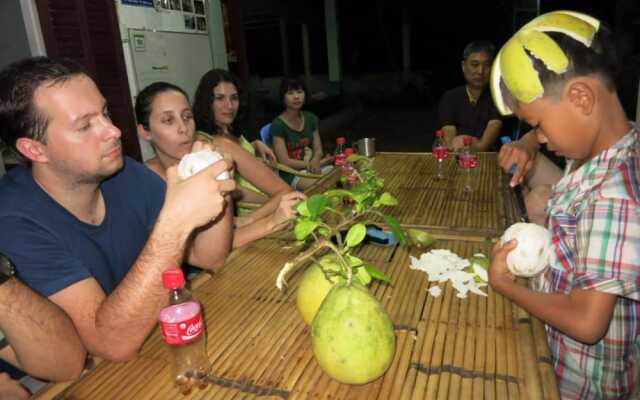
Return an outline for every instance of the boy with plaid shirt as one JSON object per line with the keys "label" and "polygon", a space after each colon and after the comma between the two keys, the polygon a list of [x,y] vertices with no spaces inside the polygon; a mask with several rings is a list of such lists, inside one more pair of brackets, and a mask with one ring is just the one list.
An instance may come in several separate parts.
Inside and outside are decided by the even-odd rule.
{"label": "boy with plaid shirt", "polygon": [[506,266],[506,255],[518,245],[513,241],[494,246],[489,274],[492,287],[547,324],[548,337],[562,398],[574,399],[637,398],[640,394],[640,289],[640,163],[640,133],[627,119],[616,92],[613,80],[614,59],[610,34],[596,19],[580,13],[560,11],[539,16],[521,29],[503,46],[494,63],[491,81],[495,104],[503,114],[514,113],[532,126],[539,142],[569,159],[564,175],[553,187],[547,207],[547,227],[551,230],[554,250],[547,270],[531,281],[531,289],[517,285]]}

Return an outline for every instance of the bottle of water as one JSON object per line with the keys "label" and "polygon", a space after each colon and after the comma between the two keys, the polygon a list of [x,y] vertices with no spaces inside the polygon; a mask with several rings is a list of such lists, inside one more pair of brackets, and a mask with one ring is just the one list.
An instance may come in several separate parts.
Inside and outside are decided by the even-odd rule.
{"label": "bottle of water", "polygon": [[358,176],[354,167],[352,163],[348,159],[348,157],[354,154],[353,148],[347,147],[344,152],[345,156],[345,161],[342,167],[342,176],[345,181],[345,188],[349,189],[358,181]]}
{"label": "bottle of water", "polygon": [[444,130],[440,129],[436,131],[436,137],[434,141],[432,149],[432,153],[437,161],[437,170],[436,179],[443,179],[445,178],[443,170],[443,162],[448,156],[449,151],[444,140]]}
{"label": "bottle of water", "polygon": [[473,150],[471,146],[473,138],[468,136],[463,139],[464,145],[458,158],[458,162],[460,167],[464,170],[465,177],[464,178],[464,192],[472,192],[474,189],[474,180],[472,176],[472,172],[478,165],[478,157],[477,153]]}
{"label": "bottle of water", "polygon": [[182,270],[178,267],[164,272],[162,276],[163,286],[170,290],[169,299],[169,305],[161,310],[159,318],[162,337],[167,344],[170,355],[172,367],[172,373],[176,384],[181,393],[186,394],[190,392],[193,386],[203,387],[207,385],[206,376],[209,371],[209,366],[205,346],[205,334],[200,303],[193,298],[188,290],[184,288],[185,278]]}
{"label": "bottle of water", "polygon": [[334,153],[334,162],[335,166],[341,168],[344,164],[346,161],[346,157],[344,153],[345,148],[346,138],[341,136],[336,139],[336,147]]}

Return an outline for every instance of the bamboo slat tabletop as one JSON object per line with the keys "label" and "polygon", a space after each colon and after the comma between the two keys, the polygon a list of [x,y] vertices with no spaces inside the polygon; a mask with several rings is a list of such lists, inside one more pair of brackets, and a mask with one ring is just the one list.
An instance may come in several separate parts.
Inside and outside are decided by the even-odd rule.
{"label": "bamboo slat tabletop", "polygon": [[[311,347],[310,329],[296,311],[295,296],[302,270],[290,274],[288,290],[283,293],[274,286],[279,269],[299,252],[285,241],[273,238],[256,241],[233,253],[225,267],[217,274],[200,276],[193,284],[194,294],[203,304],[207,338],[207,351],[212,367],[207,388],[196,389],[186,396],[180,395],[170,377],[167,349],[156,328],[136,359],[126,363],[102,362],[59,394],[58,398],[79,399],[241,399],[250,398],[273,399],[281,398],[304,399],[558,399],[557,385],[542,324],[505,298],[487,287],[488,297],[470,294],[464,299],[457,298],[451,284],[442,285],[442,296],[435,298],[427,293],[430,285],[424,272],[410,269],[410,256],[419,256],[422,251],[414,248],[366,244],[357,250],[357,255],[376,265],[391,278],[391,285],[374,280],[369,290],[385,307],[394,323],[397,340],[396,355],[390,368],[382,377],[366,385],[342,385],[324,373],[315,360]],[[448,249],[465,258],[479,252],[487,254],[501,226],[513,222],[514,213],[505,212],[502,224],[498,218],[494,227],[471,232],[472,225],[467,229],[433,229],[437,240],[435,248]],[[418,185],[405,168],[402,161],[394,174],[407,176],[405,183],[399,178],[387,179],[387,190],[400,196],[400,204],[409,201],[409,192],[397,192]],[[424,167],[424,155],[402,156],[408,164],[419,170]],[[335,173],[318,184],[314,190],[321,191],[336,178]],[[411,223],[418,213],[405,213],[403,222]],[[379,157],[376,163],[400,156],[392,154]],[[418,209],[420,204],[432,204],[426,198],[413,203]],[[392,171],[383,170],[388,177],[395,176]],[[487,181],[498,183],[487,174]]]}
{"label": "bamboo slat tabletop", "polygon": [[427,228],[443,228],[449,231],[470,232],[482,232],[496,236],[501,234],[517,217],[518,207],[514,193],[508,186],[507,176],[497,165],[497,153],[479,153],[479,167],[472,170],[472,184],[476,187],[472,193],[464,192],[465,171],[458,167],[453,156],[447,158],[444,162],[445,180],[436,180],[437,162],[431,153],[380,153],[375,160],[374,167],[379,176],[385,179],[385,189],[395,195],[402,207],[389,208],[403,225]]}

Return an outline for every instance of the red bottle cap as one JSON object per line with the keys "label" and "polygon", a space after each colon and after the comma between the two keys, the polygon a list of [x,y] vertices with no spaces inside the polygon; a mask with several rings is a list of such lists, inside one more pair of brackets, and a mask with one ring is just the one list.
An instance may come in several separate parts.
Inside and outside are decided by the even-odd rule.
{"label": "red bottle cap", "polygon": [[168,289],[176,289],[181,287],[184,285],[185,281],[184,273],[180,267],[176,267],[163,272],[162,277],[163,286]]}
{"label": "red bottle cap", "polygon": [[347,157],[354,154],[354,152],[353,148],[349,147],[347,148],[345,148],[344,153]]}
{"label": "red bottle cap", "polygon": [[336,142],[338,144],[345,144],[346,142],[346,138],[344,137],[337,137]]}
{"label": "red bottle cap", "polygon": [[442,129],[438,129],[440,130],[437,130],[435,135],[437,136],[435,137],[443,137],[444,135],[444,131]]}
{"label": "red bottle cap", "polygon": [[473,140],[473,138],[469,136],[465,136],[463,139],[463,144],[466,145],[471,145]]}

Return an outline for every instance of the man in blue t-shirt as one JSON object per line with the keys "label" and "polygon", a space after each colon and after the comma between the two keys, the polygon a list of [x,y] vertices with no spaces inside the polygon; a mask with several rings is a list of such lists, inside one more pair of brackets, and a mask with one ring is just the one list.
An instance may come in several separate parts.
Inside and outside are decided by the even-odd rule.
{"label": "man in blue t-shirt", "polygon": [[215,180],[220,173],[231,167],[227,162],[221,161],[186,180],[179,180],[175,167],[167,170],[167,185],[146,167],[122,155],[120,130],[112,124],[105,100],[91,79],[76,62],[39,57],[18,61],[0,72],[0,137],[27,159],[28,165],[15,167],[0,182],[0,249],[16,263],[19,277],[33,289],[49,298],[69,315],[84,345],[89,352],[109,360],[127,360],[134,357],[146,337],[155,326],[160,309],[167,304],[167,292],[162,286],[162,272],[184,262],[212,270],[222,265],[232,244],[232,222],[227,194],[236,187],[232,180]]}

